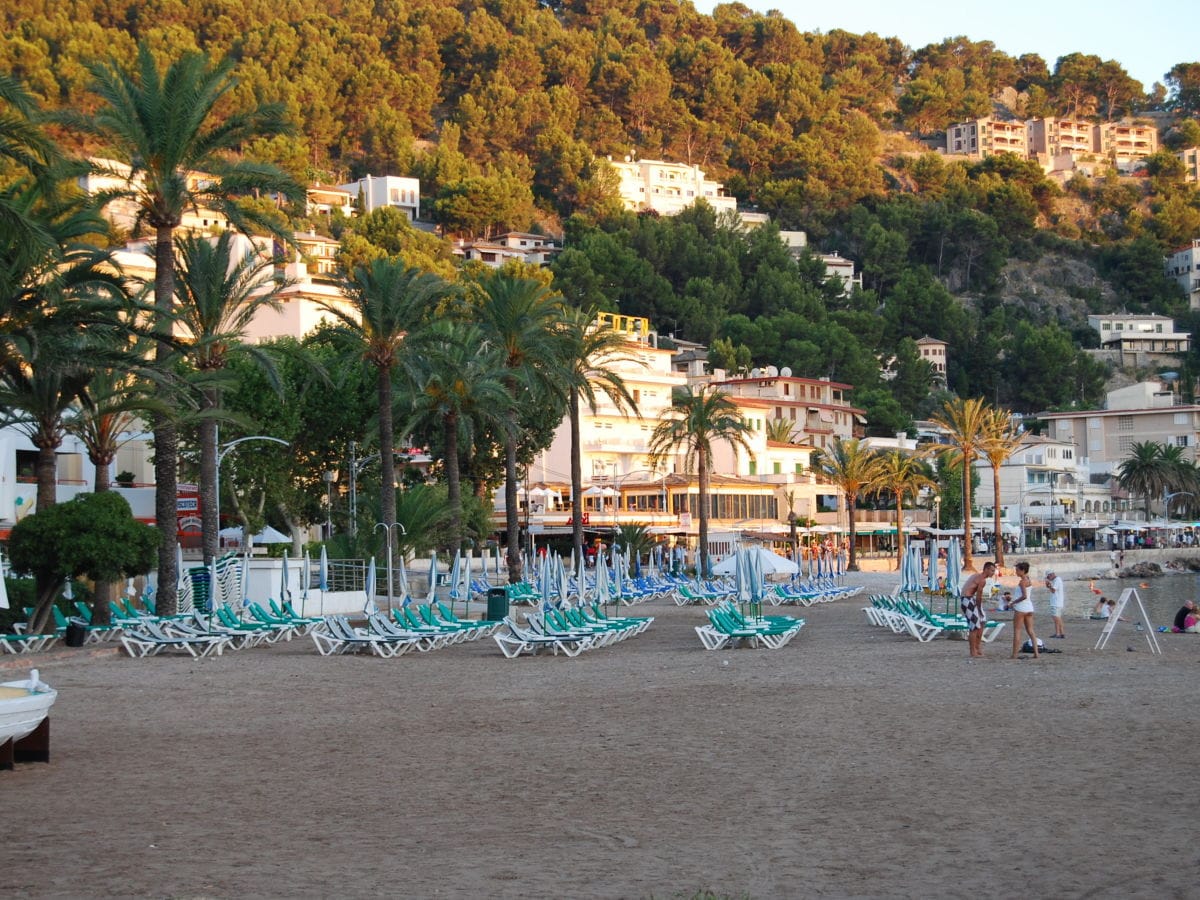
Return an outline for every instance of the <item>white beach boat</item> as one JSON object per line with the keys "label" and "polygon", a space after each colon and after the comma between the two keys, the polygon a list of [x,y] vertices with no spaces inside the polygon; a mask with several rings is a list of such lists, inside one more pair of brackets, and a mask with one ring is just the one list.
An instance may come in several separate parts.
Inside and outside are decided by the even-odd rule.
{"label": "white beach boat", "polygon": [[57,696],[57,692],[38,679],[38,673],[35,668],[30,674],[30,679],[0,683],[0,747],[11,740],[18,741],[32,733],[46,717]]}

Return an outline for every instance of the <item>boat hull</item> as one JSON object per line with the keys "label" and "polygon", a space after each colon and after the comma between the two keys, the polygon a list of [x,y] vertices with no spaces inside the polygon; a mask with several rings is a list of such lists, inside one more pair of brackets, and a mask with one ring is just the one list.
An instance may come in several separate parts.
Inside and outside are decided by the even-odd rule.
{"label": "boat hull", "polygon": [[0,692],[0,746],[9,741],[18,741],[32,733],[46,717],[57,696],[57,692],[51,689],[28,693],[28,681],[0,683]]}

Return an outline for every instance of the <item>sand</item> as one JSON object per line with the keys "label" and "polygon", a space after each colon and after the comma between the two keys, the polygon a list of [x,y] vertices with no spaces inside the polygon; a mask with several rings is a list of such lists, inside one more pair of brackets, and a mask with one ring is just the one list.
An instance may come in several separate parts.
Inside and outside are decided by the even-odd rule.
{"label": "sand", "polygon": [[657,602],[634,610],[659,616],[645,636],[579,657],[503,659],[490,641],[395,659],[318,657],[309,639],[200,661],[70,651],[38,657],[41,677],[60,692],[52,717],[52,761],[0,773],[0,804],[7,827],[0,851],[0,876],[12,896],[283,897],[691,897],[702,890],[735,897],[864,896],[1196,896],[1197,884],[1197,760],[1200,637],[1163,635],[1160,658],[1126,625],[1103,653],[1092,650],[1101,622],[1071,621],[1059,655],[1010,662],[1004,634],[981,661],[968,661],[965,642],[940,639],[925,646],[866,625],[859,599],[809,608],[806,630],[783,650],[703,651],[692,629],[704,613]]}

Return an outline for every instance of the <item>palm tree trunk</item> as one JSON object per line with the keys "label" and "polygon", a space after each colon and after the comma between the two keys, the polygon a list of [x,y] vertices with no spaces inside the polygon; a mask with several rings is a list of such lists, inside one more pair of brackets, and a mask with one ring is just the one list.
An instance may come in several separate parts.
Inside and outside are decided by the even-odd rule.
{"label": "palm tree trunk", "polygon": [[[158,615],[174,615],[177,611],[177,593],[176,546],[178,538],[177,509],[178,477],[178,436],[176,428],[167,416],[155,413],[151,421],[154,436],[155,514],[159,540],[158,553],[158,585],[155,601]],[[175,285],[175,275],[172,227],[161,227],[156,230],[154,295],[155,299],[154,327],[158,340],[155,352],[155,364],[164,369],[170,364],[171,348],[169,344]]]}
{"label": "palm tree trunk", "polygon": [[40,439],[35,443],[38,451],[36,463],[36,504],[35,509],[39,511],[53,507],[56,502],[57,474],[57,467],[56,446]]}
{"label": "palm tree trunk", "polygon": [[962,480],[964,539],[964,551],[963,555],[964,571],[975,572],[973,557],[973,539],[971,525],[971,467],[974,459],[964,454]]}
{"label": "palm tree trunk", "polygon": [[858,571],[856,548],[856,524],[855,520],[856,506],[856,495],[851,493],[847,492],[846,496],[847,500],[849,544],[849,549],[847,571]]}
{"label": "palm tree trunk", "polygon": [[390,369],[380,367],[377,374],[379,413],[380,459],[381,480],[380,505],[382,520],[387,526],[396,521],[396,507],[394,459],[393,395]]}
{"label": "palm tree trunk", "polygon": [[[577,391],[571,391],[569,399],[570,444],[570,466],[572,513],[572,540],[575,566],[580,565],[583,558],[583,519],[581,448],[579,395]],[[581,570],[578,575],[582,580],[583,574]]]}
{"label": "palm tree trunk", "polygon": [[995,560],[997,567],[1002,569],[1004,562],[1004,552],[1003,539],[1001,531],[1001,514],[999,502],[1000,497],[999,493],[1000,489],[999,464],[993,464],[993,473],[994,504]]}
{"label": "palm tree trunk", "polygon": [[446,416],[444,426],[445,432],[445,459],[450,517],[450,550],[457,555],[461,547],[462,513],[461,487],[459,467],[458,434],[458,416],[454,412]]}
{"label": "palm tree trunk", "polygon": [[[199,484],[201,512],[202,549],[204,566],[209,566],[219,554],[219,503],[217,479],[218,461],[218,424],[214,418],[202,418],[199,424],[200,458]],[[203,393],[202,408],[207,412],[214,410],[218,402],[216,389],[208,388]]]}
{"label": "palm tree trunk", "polygon": [[709,476],[707,451],[702,447],[697,451],[698,471],[698,511],[699,551],[698,558],[700,566],[698,573],[700,577],[709,577],[710,571],[708,537],[708,508]]}
{"label": "palm tree trunk", "polygon": [[[519,543],[520,539],[517,482],[517,450],[515,437],[509,436],[505,438],[505,500],[506,522],[506,555],[509,583],[517,584],[522,578],[522,566]],[[515,429],[515,412],[509,412],[510,423]]]}
{"label": "palm tree trunk", "polygon": [[903,510],[902,505],[903,492],[897,490],[896,495],[896,504],[897,508],[896,517],[897,549],[897,569],[899,570],[903,560],[904,550],[903,519],[902,514]]}
{"label": "palm tree trunk", "polygon": [[[96,582],[93,587],[92,612],[92,624],[100,626],[105,626],[111,624],[111,612],[109,604],[115,595],[113,583],[102,580]],[[94,491],[98,494],[110,491],[111,487],[110,475],[112,456],[107,454],[103,457],[93,460],[95,467],[95,474]]]}

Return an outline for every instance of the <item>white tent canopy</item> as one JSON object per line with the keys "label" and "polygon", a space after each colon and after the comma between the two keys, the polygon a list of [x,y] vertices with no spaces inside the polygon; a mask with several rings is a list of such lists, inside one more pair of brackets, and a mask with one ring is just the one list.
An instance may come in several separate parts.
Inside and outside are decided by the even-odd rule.
{"label": "white tent canopy", "polygon": [[[777,574],[793,575],[799,571],[796,563],[759,545],[748,549],[757,555],[761,571],[764,575]],[[734,574],[738,555],[734,554],[714,565],[712,570],[714,574],[725,575]]]}

